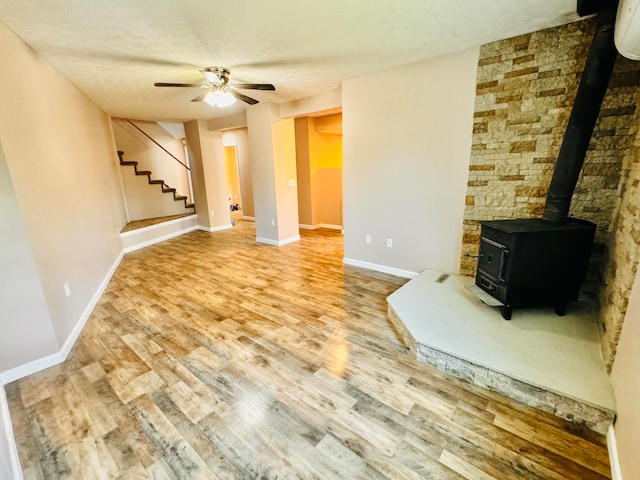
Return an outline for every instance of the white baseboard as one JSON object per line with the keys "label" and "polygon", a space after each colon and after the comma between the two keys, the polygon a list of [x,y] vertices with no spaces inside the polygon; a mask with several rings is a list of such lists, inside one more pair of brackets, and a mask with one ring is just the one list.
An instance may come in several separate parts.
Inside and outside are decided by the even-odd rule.
{"label": "white baseboard", "polygon": [[47,356],[39,358],[4,371],[0,373],[0,383],[6,384],[46,369],[52,366],[62,363],[66,358],[63,354],[61,350]]}
{"label": "white baseboard", "polygon": [[614,425],[610,425],[608,429],[606,437],[607,441],[608,452],[611,466],[612,480],[623,480],[618,454],[616,437],[615,436],[615,430]]}
{"label": "white baseboard", "polygon": [[301,229],[310,230],[314,230],[320,228],[324,228],[329,229],[338,230],[342,231],[342,226],[340,225],[326,224],[323,223],[319,224],[310,225],[306,224],[299,224],[299,228]]}
{"label": "white baseboard", "polygon": [[17,449],[17,447],[13,433],[13,429],[5,391],[3,384],[0,384],[0,415],[2,423],[2,428],[5,434],[9,450],[11,467],[14,480],[23,480],[23,476]]}
{"label": "white baseboard", "polygon": [[[154,244],[185,234],[198,229],[204,229],[205,227],[193,226],[158,237],[147,241],[124,248],[123,251],[125,253],[129,253],[133,251],[141,249]],[[141,230],[136,230],[137,233]]]}
{"label": "white baseboard", "polygon": [[348,258],[344,256],[343,263],[349,265],[364,268],[405,278],[414,278],[420,275],[419,273],[401,269],[367,262]]}
{"label": "white baseboard", "polygon": [[0,373],[0,382],[6,384],[58,364],[65,361],[91,314],[94,308],[106,289],[110,280],[121,261],[125,252],[123,249],[118,256],[94,293],[89,302],[59,351],[50,355],[32,361],[4,371]]}
{"label": "white baseboard", "polygon": [[242,219],[245,220],[251,221],[255,221],[255,217],[251,216],[242,216]]}
{"label": "white baseboard", "polygon": [[226,224],[224,225],[212,227],[200,226],[196,227],[197,229],[208,232],[210,233],[227,229],[231,228],[234,226],[231,224]]}
{"label": "white baseboard", "polygon": [[262,237],[256,237],[256,242],[274,246],[281,246],[289,244],[300,240],[300,236],[296,234],[296,236],[285,239],[280,241],[276,240],[269,239]]}

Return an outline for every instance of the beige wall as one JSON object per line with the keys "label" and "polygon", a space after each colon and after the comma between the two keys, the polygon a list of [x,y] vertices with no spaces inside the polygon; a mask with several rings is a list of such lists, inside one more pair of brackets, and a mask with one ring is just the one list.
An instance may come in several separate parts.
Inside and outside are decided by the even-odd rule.
{"label": "beige wall", "polygon": [[[110,119],[76,88],[39,57],[7,28],[0,24],[0,77],[2,81],[0,92],[0,130],[6,161],[26,232],[29,239],[58,345],[62,345],[67,339],[121,251],[119,231],[126,222],[117,169],[117,158]],[[12,340],[18,343],[38,338],[34,331],[26,329]],[[29,352],[35,358],[47,353],[39,349]],[[70,284],[71,296],[66,298],[64,283]],[[2,290],[11,287],[3,280]],[[52,342],[46,341],[46,349],[51,348]]]}
{"label": "beige wall", "polygon": [[[290,238],[282,236],[284,231],[291,232],[295,229],[291,224],[282,229],[280,222],[290,222],[294,211],[295,215],[294,223],[297,230],[297,194],[292,200],[286,193],[277,191],[283,187],[282,182],[287,181],[286,188],[297,192],[297,188],[288,186],[288,179],[284,177],[289,173],[289,167],[284,164],[278,166],[277,156],[281,148],[286,149],[287,125],[291,127],[291,136],[295,138],[295,132],[293,120],[288,124],[281,124],[279,134],[274,133],[274,125],[280,121],[278,105],[269,103],[262,103],[247,108],[247,118],[250,148],[252,179],[257,239],[262,242],[277,244]],[[281,147],[275,144],[281,139],[285,142]],[[295,150],[295,143],[291,143],[291,149]],[[294,176],[290,178],[295,179],[295,164],[294,165]],[[295,151],[293,151],[294,161],[295,162]]]}
{"label": "beige wall", "polygon": [[337,228],[342,227],[342,210],[343,206],[342,201],[342,168],[324,168],[319,170],[318,178],[319,190],[318,215],[319,225],[324,227]]}
{"label": "beige wall", "polygon": [[2,221],[0,229],[0,286],[0,302],[2,312],[0,318],[0,372],[54,353],[60,349],[54,330],[38,272],[33,256],[31,245],[21,217],[19,207],[11,181],[2,148],[0,145],[0,217]]}
{"label": "beige wall", "polygon": [[257,238],[262,238],[277,241],[277,227],[271,223],[277,219],[277,211],[274,175],[273,152],[272,124],[279,119],[277,106],[269,103],[262,103],[247,108],[247,122],[248,128],[252,178],[252,186]]}
{"label": "beige wall", "polygon": [[275,187],[277,208],[278,241],[288,241],[299,236],[297,197],[297,186],[295,140],[295,131],[294,120],[290,118],[276,122],[273,126],[273,157],[275,164]]}
{"label": "beige wall", "polygon": [[339,88],[333,91],[284,103],[278,105],[279,116],[283,118],[289,118],[298,117],[315,113],[336,113],[342,105],[342,90]]}
{"label": "beige wall", "polygon": [[617,407],[617,420],[615,426],[615,431],[622,474],[625,480],[640,478],[640,410],[638,406],[640,402],[640,274],[638,271],[630,294],[628,298],[628,304],[611,376]]}
{"label": "beige wall", "polygon": [[296,154],[297,185],[299,224],[306,226],[310,226],[314,225],[313,205],[311,156],[310,152],[309,141],[310,117],[303,117],[295,118],[294,123],[295,134]]}
{"label": "beige wall", "polygon": [[254,208],[251,167],[251,160],[249,152],[249,146],[248,131],[246,127],[222,131],[223,146],[235,146],[240,179],[240,186],[242,202],[242,212],[243,216],[251,218],[255,216]]}
{"label": "beige wall", "polygon": [[184,124],[190,161],[192,180],[199,225],[212,229],[230,226],[230,217],[229,204],[226,189],[226,176],[224,154],[222,140],[222,133],[208,130],[206,121],[200,120],[194,120]]}
{"label": "beige wall", "polygon": [[209,211],[202,156],[202,150],[200,136],[200,131],[203,126],[203,124],[197,120],[193,120],[184,124],[188,152],[190,165],[195,205],[199,224],[206,227],[210,227]]}
{"label": "beige wall", "polygon": [[[454,273],[458,271],[462,236],[462,219],[470,151],[478,48],[465,51],[380,73],[343,82],[343,151],[345,256],[347,260],[371,263],[413,272],[428,268]],[[393,248],[386,248],[386,238],[393,238]],[[372,235],[372,245],[365,244],[366,234]]]}

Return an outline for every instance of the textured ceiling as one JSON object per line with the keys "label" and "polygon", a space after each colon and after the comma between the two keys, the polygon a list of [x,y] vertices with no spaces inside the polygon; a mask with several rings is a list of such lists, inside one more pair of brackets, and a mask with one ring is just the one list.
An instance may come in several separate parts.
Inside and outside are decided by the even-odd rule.
{"label": "textured ceiling", "polygon": [[574,0],[345,0],[3,0],[0,4],[0,20],[4,23],[110,115],[129,118],[172,121],[211,118],[237,112],[245,106],[241,101],[229,109],[216,109],[204,103],[191,103],[190,99],[201,93],[199,89],[155,88],[153,82],[199,82],[203,79],[197,69],[217,64],[230,69],[232,82],[267,82],[276,85],[276,92],[242,91],[260,100],[279,103],[335,90],[343,80],[396,67],[446,53],[576,20]]}

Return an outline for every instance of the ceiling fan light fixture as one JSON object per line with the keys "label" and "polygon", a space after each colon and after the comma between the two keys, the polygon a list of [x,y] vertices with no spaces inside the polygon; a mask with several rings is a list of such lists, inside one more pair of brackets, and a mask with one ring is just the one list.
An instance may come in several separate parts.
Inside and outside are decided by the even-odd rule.
{"label": "ceiling fan light fixture", "polygon": [[209,104],[215,107],[222,108],[230,106],[236,102],[236,99],[229,90],[223,90],[217,89],[205,95],[204,101]]}

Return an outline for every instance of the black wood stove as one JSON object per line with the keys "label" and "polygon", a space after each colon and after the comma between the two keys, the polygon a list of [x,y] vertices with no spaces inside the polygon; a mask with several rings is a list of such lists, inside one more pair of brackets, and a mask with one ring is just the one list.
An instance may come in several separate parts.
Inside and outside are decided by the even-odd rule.
{"label": "black wood stove", "polygon": [[476,285],[504,304],[502,311],[503,318],[510,319],[514,307],[542,305],[553,305],[558,316],[564,314],[567,303],[578,298],[580,287],[586,276],[596,225],[590,222],[573,219],[561,224],[542,219],[527,219],[487,221],[482,223]]}
{"label": "black wood stove", "polygon": [[[618,1],[588,3],[588,5],[603,5],[596,18],[596,29],[560,150],[547,196],[543,218],[484,221],[481,225],[481,236],[475,285],[502,304],[502,317],[509,321],[514,307],[522,306],[553,305],[558,315],[563,315],[568,302],[578,298],[580,287],[586,276],[596,225],[585,220],[568,218],[570,204],[617,54],[612,37]],[[582,2],[578,2],[579,14],[592,14],[596,11],[580,12]]]}

